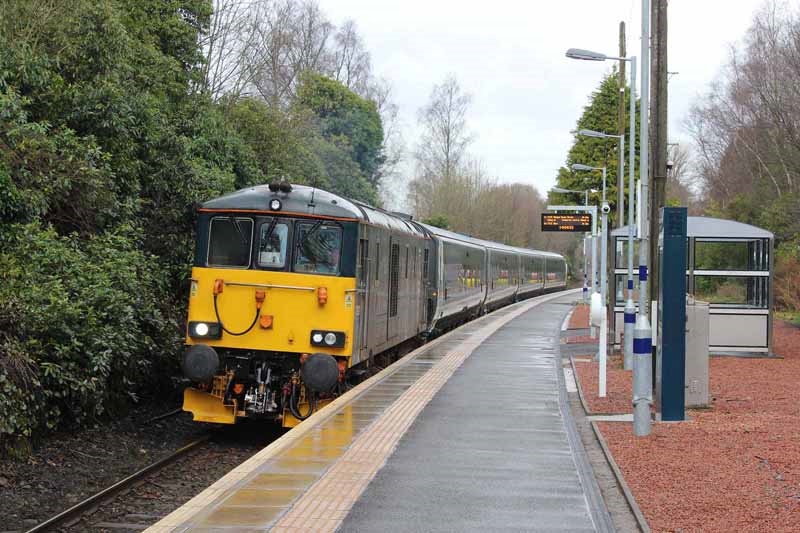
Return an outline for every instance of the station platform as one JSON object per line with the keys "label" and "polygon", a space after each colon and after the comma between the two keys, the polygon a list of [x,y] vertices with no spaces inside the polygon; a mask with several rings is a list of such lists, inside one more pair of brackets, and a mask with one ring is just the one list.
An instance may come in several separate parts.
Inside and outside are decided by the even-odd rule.
{"label": "station platform", "polygon": [[338,398],[152,527],[147,531],[360,531],[610,531],[614,530],[576,430],[568,407],[559,347],[561,325],[581,291],[569,291],[535,298],[502,309],[437,338]]}

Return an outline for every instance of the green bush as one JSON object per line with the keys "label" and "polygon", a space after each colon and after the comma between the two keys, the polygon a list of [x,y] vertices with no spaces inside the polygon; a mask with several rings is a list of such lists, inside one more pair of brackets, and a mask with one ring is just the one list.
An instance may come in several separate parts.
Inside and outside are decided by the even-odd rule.
{"label": "green bush", "polygon": [[81,424],[95,420],[109,408],[113,408],[135,397],[140,378],[150,375],[154,354],[164,353],[163,339],[173,338],[173,345],[177,344],[176,332],[165,319],[159,304],[163,299],[162,283],[157,276],[158,266],[154,258],[146,256],[132,245],[136,241],[123,231],[82,240],[76,235],[60,236],[53,230],[33,224],[8,226],[0,239],[0,326],[0,413],[0,442],[16,436],[29,436],[38,430]]}

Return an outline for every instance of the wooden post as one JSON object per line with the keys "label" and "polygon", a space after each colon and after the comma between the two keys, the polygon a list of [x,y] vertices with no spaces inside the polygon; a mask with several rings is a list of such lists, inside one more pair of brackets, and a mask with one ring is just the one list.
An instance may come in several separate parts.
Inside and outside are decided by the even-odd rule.
{"label": "wooden post", "polygon": [[[650,271],[650,279],[648,295],[648,303],[658,299],[660,287],[660,268],[657,241],[659,233],[659,222],[660,210],[665,204],[667,171],[666,167],[668,142],[667,97],[668,68],[667,63],[667,8],[668,0],[652,0],[651,5],[652,34],[651,43],[651,67],[650,72],[651,84],[650,88],[651,110],[649,127],[650,137],[650,174],[652,178],[649,196],[650,200],[650,218],[649,222],[651,243],[649,251]],[[652,384],[654,388],[657,377],[657,357],[652,357]],[[652,324],[653,331],[657,327],[655,319]],[[657,345],[652,345],[653,354],[657,349]],[[661,330],[656,335],[660,340]]]}

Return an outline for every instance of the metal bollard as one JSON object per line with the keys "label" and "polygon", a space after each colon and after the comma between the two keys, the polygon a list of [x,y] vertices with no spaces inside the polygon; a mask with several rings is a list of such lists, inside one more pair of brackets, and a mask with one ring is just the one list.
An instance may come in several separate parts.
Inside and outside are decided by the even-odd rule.
{"label": "metal bollard", "polygon": [[[623,350],[624,358],[624,370],[630,370],[633,368],[633,355],[634,333],[636,318],[636,309],[632,298],[630,296],[626,302],[624,313],[624,346]],[[632,288],[632,282],[629,282],[629,288]],[[629,296],[632,292],[629,289]]]}
{"label": "metal bollard", "polygon": [[[649,435],[651,428],[651,420],[650,407],[652,403],[652,330],[646,312],[639,312],[634,329],[633,352],[633,392],[634,414],[634,435],[639,436]],[[641,294],[647,294],[647,266],[640,266],[640,288]]]}

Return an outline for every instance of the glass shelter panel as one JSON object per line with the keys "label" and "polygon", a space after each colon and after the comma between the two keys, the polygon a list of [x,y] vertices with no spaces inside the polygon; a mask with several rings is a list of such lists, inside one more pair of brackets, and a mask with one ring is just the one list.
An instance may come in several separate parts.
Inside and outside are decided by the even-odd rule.
{"label": "glass shelter panel", "polygon": [[768,299],[769,279],[765,276],[724,276],[694,275],[694,295],[698,300],[705,301],[722,306],[739,307],[759,309],[765,309],[768,305]]}
{"label": "glass shelter panel", "polygon": [[[615,249],[615,268],[620,269],[627,268],[628,262],[628,244],[627,237],[617,237]],[[639,241],[635,238],[634,243],[634,268],[638,268]],[[601,253],[598,250],[598,255]]]}
{"label": "glass shelter panel", "polygon": [[769,241],[765,239],[754,239],[710,240],[695,238],[695,251],[694,270],[727,270],[750,271],[769,271]]}

